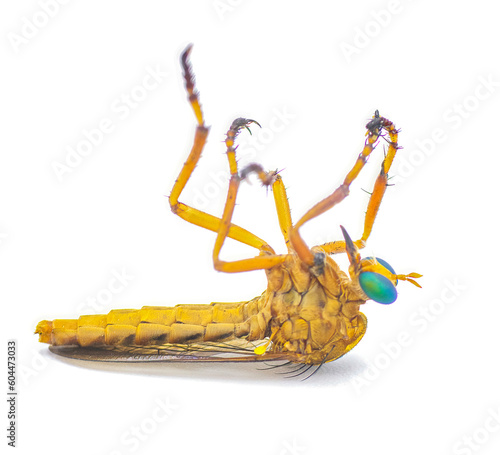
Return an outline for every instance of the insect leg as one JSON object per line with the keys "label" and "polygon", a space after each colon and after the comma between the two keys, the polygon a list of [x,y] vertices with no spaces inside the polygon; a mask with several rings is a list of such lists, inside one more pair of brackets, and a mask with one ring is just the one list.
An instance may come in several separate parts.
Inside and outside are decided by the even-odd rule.
{"label": "insect leg", "polygon": [[272,187],[275,203],[277,213],[280,227],[286,244],[289,251],[291,250],[291,246],[289,237],[292,226],[292,222],[289,204],[287,196],[285,187],[281,177],[278,173]]}
{"label": "insect leg", "polygon": [[289,234],[292,227],[292,222],[290,208],[285,186],[282,179],[278,171],[266,173],[259,164],[253,163],[244,168],[240,173],[241,178],[245,178],[250,172],[255,172],[263,184],[267,186],[272,183],[272,190],[274,197],[276,210],[281,231],[287,247],[290,253],[291,247],[289,238]]}
{"label": "insect leg", "polygon": [[242,128],[247,128],[252,123],[257,123],[255,120],[239,118],[234,120],[226,136],[227,155],[231,176],[228,192],[220,226],[217,236],[213,252],[213,258],[214,268],[219,271],[230,273],[265,269],[269,269],[284,262],[288,255],[276,255],[272,249],[261,249],[261,254],[255,257],[241,260],[227,262],[220,259],[219,255],[225,240],[228,235],[235,206],[237,193],[241,182],[249,173],[255,173],[264,185],[270,185],[274,183],[276,176],[276,172],[272,172],[266,173],[259,164],[251,164],[243,169],[239,175],[236,157],[236,149],[234,146],[234,140]]}
{"label": "insect leg", "polygon": [[[198,93],[195,89],[194,80],[194,75],[190,66],[189,57],[192,48],[191,45],[186,48],[181,57],[181,62],[188,98],[196,117],[197,125],[194,142],[191,151],[178,176],[169,197],[169,201],[172,212],[187,221],[201,227],[215,232],[219,231],[220,223],[221,219],[217,217],[204,212],[189,206],[179,201],[180,196],[200,158],[203,149],[207,139],[209,128],[205,126],[203,114],[200,104]],[[270,248],[265,241],[248,231],[231,223],[227,236],[240,242],[256,248],[260,250]]]}
{"label": "insect leg", "polygon": [[[380,206],[381,202],[386,190],[388,179],[388,173],[396,154],[397,150],[401,148],[398,144],[398,131],[390,120],[379,116],[381,128],[388,132],[389,138],[388,142],[389,146],[381,166],[381,170],[375,182],[374,187],[369,200],[365,216],[364,230],[361,238],[353,243],[359,248],[363,248],[372,231],[373,225]],[[330,254],[345,252],[345,240],[325,243],[321,247],[325,253]]]}
{"label": "insect leg", "polygon": [[[397,131],[392,122],[376,114],[374,119],[367,124],[367,138],[363,149],[352,168],[345,178],[343,183],[330,195],[313,206],[297,223],[292,229],[290,236],[291,243],[302,261],[311,266],[315,265],[315,255],[300,236],[299,230],[302,225],[330,209],[348,196],[350,185],[359,174],[375,146],[382,129],[386,130],[389,134],[391,139],[389,150],[384,160],[381,173],[377,179],[369,204],[365,221],[365,228],[362,238],[355,243],[361,248],[370,234],[387,182],[387,173],[397,150]],[[339,242],[332,242],[330,248],[336,250],[345,251],[345,243]],[[328,246],[324,252],[330,252]]]}

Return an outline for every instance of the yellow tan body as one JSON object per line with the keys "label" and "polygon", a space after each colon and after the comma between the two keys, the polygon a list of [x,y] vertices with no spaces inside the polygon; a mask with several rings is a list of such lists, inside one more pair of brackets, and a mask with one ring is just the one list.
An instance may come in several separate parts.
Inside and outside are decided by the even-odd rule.
{"label": "yellow tan body", "polygon": [[[359,278],[363,271],[382,272],[394,285],[405,280],[418,285],[414,280],[420,274],[396,275],[370,260],[362,260],[358,250],[365,247],[388,184],[388,174],[398,149],[398,131],[392,121],[376,113],[367,125],[364,146],[341,184],[326,197],[309,209],[297,222],[293,224],[285,186],[278,171],[265,172],[259,164],[253,163],[240,170],[237,162],[235,140],[241,131],[258,122],[241,117],[234,120],[227,133],[225,143],[230,177],[224,210],[220,217],[202,211],[178,200],[199,161],[210,129],[206,126],[189,59],[192,46],[188,46],[181,57],[185,86],[197,123],[193,146],[174,184],[168,201],[173,213],[188,222],[216,233],[212,257],[215,270],[227,273],[236,273],[254,270],[265,270],[269,284],[263,294],[249,301],[233,303],[213,303],[209,305],[180,305],[173,307],[144,307],[139,310],[115,310],[106,315],[82,316],[78,319],[45,321],[39,323],[36,330],[41,341],[56,346],[77,346],[81,353],[87,348],[90,352],[85,359],[99,359],[99,348],[116,347],[150,347],[189,351],[204,347],[225,349],[246,355],[246,361],[284,359],[294,363],[318,365],[337,359],[357,344],[366,331],[366,317],[358,310],[369,298],[360,287]],[[344,239],[309,248],[300,233],[301,227],[343,201],[349,194],[350,186],[360,173],[380,138],[384,138],[388,146],[366,208],[363,234],[353,242],[341,225]],[[287,250],[287,254],[279,254],[263,239],[232,222],[237,196],[241,184],[251,172],[263,183],[272,190],[279,224]],[[257,256],[232,261],[221,260],[220,254],[227,237],[258,250]],[[237,350],[237,343],[230,340],[262,341],[267,339],[266,344],[254,350]],[[350,263],[349,276],[341,270],[331,256],[346,252]],[[85,358],[74,350],[67,356]]]}
{"label": "yellow tan body", "polygon": [[333,360],[346,352],[360,340],[366,329],[366,318],[359,311],[359,307],[364,301],[355,290],[347,276],[329,259],[322,274],[316,277],[297,259],[276,267],[268,271],[268,289],[260,296],[246,302],[224,303],[214,303],[207,305],[178,305],[174,307],[146,306],[138,310],[114,310],[105,315],[85,315],[75,319],[58,319],[40,322],[36,329],[41,341],[55,346],[72,345],[84,347],[117,346],[143,346],[208,342],[225,342],[239,338],[254,342],[271,336],[272,342],[268,352],[277,353],[286,353],[298,363],[316,363]]}

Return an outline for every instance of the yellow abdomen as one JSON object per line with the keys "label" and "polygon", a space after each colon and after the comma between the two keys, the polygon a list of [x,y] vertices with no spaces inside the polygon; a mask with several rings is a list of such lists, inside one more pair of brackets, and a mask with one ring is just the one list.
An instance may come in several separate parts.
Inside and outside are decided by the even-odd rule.
{"label": "yellow abdomen", "polygon": [[112,310],[106,315],[89,315],[81,316],[77,319],[56,319],[52,321],[43,320],[37,325],[35,333],[39,333],[39,341],[57,346],[64,345],[92,346],[119,345],[156,345],[168,343],[176,343],[183,344],[206,341],[218,341],[244,337],[248,339],[262,339],[267,326],[267,321],[261,321],[262,317],[259,312],[263,300],[261,296],[247,302],[225,303],[213,303],[209,305],[178,305],[174,307],[146,306],[139,310]]}

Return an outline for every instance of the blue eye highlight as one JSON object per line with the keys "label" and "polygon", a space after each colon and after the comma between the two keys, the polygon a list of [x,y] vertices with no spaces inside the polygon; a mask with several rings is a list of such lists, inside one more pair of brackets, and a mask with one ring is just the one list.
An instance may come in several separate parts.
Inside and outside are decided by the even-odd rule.
{"label": "blue eye highlight", "polygon": [[384,260],[377,257],[365,257],[367,258],[363,258],[363,260],[375,260],[381,265],[387,269],[393,274],[395,275],[396,273],[392,266],[389,264]]}
{"label": "blue eye highlight", "polygon": [[[388,278],[381,274],[368,271],[366,272],[362,272],[359,276],[359,282],[361,287],[364,292],[370,299],[382,304],[392,304],[397,298],[397,293],[396,288],[392,282]],[[385,261],[379,258],[368,257],[363,259],[368,260],[375,260],[393,274],[395,274],[394,269]]]}

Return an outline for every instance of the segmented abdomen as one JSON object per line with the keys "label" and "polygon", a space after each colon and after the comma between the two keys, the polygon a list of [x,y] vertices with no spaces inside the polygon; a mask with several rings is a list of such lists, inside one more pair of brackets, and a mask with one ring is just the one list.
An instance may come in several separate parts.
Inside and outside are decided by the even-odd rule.
{"label": "segmented abdomen", "polygon": [[139,310],[113,310],[106,315],[90,315],[82,316],[77,319],[56,319],[52,321],[41,321],[36,328],[40,341],[54,345],[100,346],[107,345],[155,345],[169,343],[184,344],[205,341],[220,341],[244,337],[250,340],[262,339],[267,328],[267,323],[259,312],[263,303],[263,295],[247,302],[227,303],[215,303],[208,305],[178,305],[174,307],[146,306]]}

